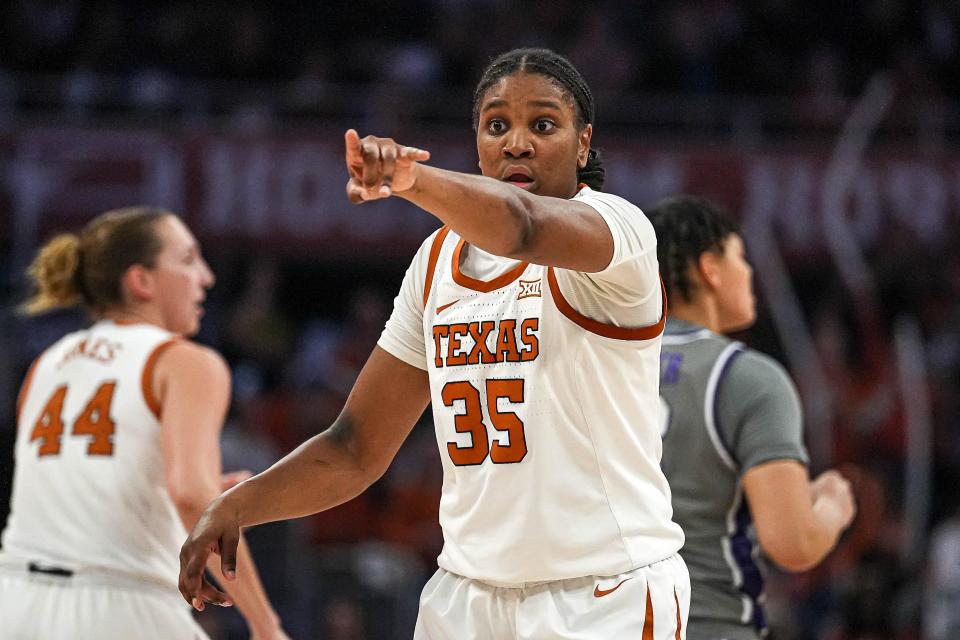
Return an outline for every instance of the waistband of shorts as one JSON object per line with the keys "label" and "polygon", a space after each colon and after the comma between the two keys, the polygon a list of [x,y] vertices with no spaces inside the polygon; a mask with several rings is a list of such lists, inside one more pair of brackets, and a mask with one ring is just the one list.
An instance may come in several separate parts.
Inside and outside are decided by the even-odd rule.
{"label": "waistband of shorts", "polygon": [[178,591],[175,585],[165,583],[142,576],[110,568],[61,566],[56,563],[28,559],[0,552],[0,571],[8,575],[13,575],[53,584],[111,587],[117,588],[150,591],[167,595],[177,595]]}
{"label": "waistband of shorts", "polygon": [[484,578],[470,578],[439,566],[442,571],[462,579],[471,580],[496,588],[507,589],[516,589],[520,590],[534,588],[549,584],[564,583],[575,581],[581,581],[590,582],[598,580],[612,579],[646,569],[661,563],[683,563],[682,559],[678,552],[667,557],[644,565],[628,569],[618,574],[608,575],[599,575],[573,576],[548,580],[525,582],[501,582]]}

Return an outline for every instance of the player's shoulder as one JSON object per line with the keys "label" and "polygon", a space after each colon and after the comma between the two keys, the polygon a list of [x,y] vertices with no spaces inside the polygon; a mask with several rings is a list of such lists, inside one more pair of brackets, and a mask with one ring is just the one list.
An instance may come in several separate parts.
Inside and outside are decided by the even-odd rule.
{"label": "player's shoulder", "polygon": [[583,187],[574,198],[594,208],[607,222],[612,228],[631,229],[631,235],[636,235],[641,238],[644,244],[651,243],[655,245],[656,241],[655,231],[652,224],[640,207],[625,198],[612,193],[596,191],[587,187]]}
{"label": "player's shoulder", "polygon": [[615,210],[638,215],[646,218],[640,207],[621,196],[608,192],[595,190],[588,187],[582,187],[574,197],[575,200],[579,200],[591,204],[602,204]]}
{"label": "player's shoulder", "polygon": [[157,355],[157,371],[161,374],[167,374],[180,375],[187,372],[200,378],[212,379],[225,377],[230,378],[229,366],[223,356],[214,349],[185,338],[172,337],[170,340],[158,346]]}
{"label": "player's shoulder", "polygon": [[724,335],[716,333],[702,326],[668,317],[662,339],[663,349],[675,349],[700,353],[717,355],[729,347],[731,350],[739,352],[744,350],[742,343],[736,342]]}
{"label": "player's shoulder", "polygon": [[796,387],[786,368],[779,361],[767,354],[748,347],[742,347],[736,357],[731,363],[726,379],[742,389],[748,389],[753,391],[796,396],[797,392]]}

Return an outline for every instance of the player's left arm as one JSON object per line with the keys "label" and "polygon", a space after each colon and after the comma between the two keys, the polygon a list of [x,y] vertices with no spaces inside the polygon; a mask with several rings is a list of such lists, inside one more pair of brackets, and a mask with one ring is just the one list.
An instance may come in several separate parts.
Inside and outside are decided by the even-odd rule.
{"label": "player's left arm", "polygon": [[346,192],[352,202],[358,203],[396,195],[409,201],[440,219],[468,242],[495,255],[582,272],[596,272],[606,269],[614,255],[614,240],[608,227],[596,209],[580,201],[535,195],[496,179],[440,169],[422,164],[430,155],[426,151],[398,144],[391,139],[368,136],[362,139],[351,129],[345,135],[346,161],[350,176]]}
{"label": "player's left arm", "polygon": [[733,455],[741,465],[743,487],[761,546],[767,556],[783,569],[790,571],[804,571],[818,564],[834,547],[841,533],[849,524],[855,511],[849,485],[837,472],[829,472],[812,484],[807,469],[807,455],[802,443],[802,412],[795,388],[783,368],[769,357],[748,350],[732,363],[720,389],[718,427],[726,432],[723,439],[732,443]]}
{"label": "player's left arm", "polygon": [[[167,488],[181,519],[188,530],[194,526],[208,504],[219,495],[226,485],[243,481],[243,476],[222,476],[219,439],[230,396],[230,371],[217,352],[182,339],[162,352],[157,362],[153,382],[153,395],[159,400],[161,408],[160,448],[163,457]],[[218,562],[208,562],[207,567],[220,582],[226,586],[249,626],[254,638],[285,638],[279,619],[265,592],[248,546],[241,538],[238,547],[237,580],[225,582]]]}

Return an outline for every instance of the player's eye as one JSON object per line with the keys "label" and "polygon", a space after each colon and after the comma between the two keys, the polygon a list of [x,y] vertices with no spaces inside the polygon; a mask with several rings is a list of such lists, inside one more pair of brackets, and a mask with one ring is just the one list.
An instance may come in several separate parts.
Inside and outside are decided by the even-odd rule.
{"label": "player's eye", "polygon": [[536,121],[534,128],[538,133],[548,133],[552,131],[556,128],[556,124],[551,120],[543,118]]}
{"label": "player's eye", "polygon": [[487,124],[487,131],[490,133],[495,135],[503,133],[507,130],[506,124],[503,120],[494,118],[490,120]]}

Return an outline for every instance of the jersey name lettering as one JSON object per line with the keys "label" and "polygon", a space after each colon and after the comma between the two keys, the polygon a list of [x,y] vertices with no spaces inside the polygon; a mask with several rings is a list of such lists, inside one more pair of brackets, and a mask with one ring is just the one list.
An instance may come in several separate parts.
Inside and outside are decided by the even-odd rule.
{"label": "jersey name lettering", "polygon": [[535,360],[539,355],[539,318],[526,318],[518,325],[518,319],[504,318],[506,319],[434,325],[433,330],[435,353],[434,363],[437,368],[508,362],[526,362]]}
{"label": "jersey name lettering", "polygon": [[58,368],[63,366],[78,357],[82,357],[96,361],[103,364],[107,364],[113,361],[118,351],[122,350],[122,344],[118,342],[114,342],[101,338],[93,340],[82,339],[68,352],[58,364]]}

